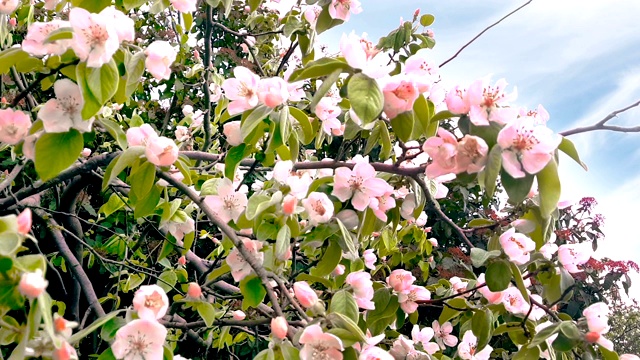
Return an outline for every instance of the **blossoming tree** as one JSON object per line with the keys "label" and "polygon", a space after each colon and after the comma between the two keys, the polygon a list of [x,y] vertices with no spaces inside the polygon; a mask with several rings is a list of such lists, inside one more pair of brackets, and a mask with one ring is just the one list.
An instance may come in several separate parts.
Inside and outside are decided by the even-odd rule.
{"label": "blossoming tree", "polygon": [[[608,335],[608,307],[601,291],[631,284],[625,272],[605,272],[605,263],[591,259],[601,220],[574,216],[588,205],[560,203],[559,162],[565,155],[583,165],[571,141],[545,126],[550,117],[542,105],[533,110],[519,107],[505,80],[480,79],[446,89],[432,58],[434,16],[416,14],[376,43],[354,33],[341,37],[338,54],[330,57],[318,45],[318,35],[364,10],[358,0],[205,0],[0,0],[0,64],[2,101],[0,131],[3,177],[0,187],[0,309],[0,358],[196,359],[219,358],[295,359],[562,359],[571,358],[638,359],[635,355],[618,356]],[[592,127],[570,130],[563,135],[592,130],[621,130],[606,123],[615,113]]]}

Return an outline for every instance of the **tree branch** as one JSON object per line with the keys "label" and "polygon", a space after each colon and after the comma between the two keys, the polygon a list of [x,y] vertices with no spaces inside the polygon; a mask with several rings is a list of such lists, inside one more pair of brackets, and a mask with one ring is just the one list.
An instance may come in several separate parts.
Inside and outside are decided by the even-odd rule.
{"label": "tree branch", "polygon": [[584,127],[579,127],[558,133],[563,136],[568,136],[586,132],[601,130],[605,130],[617,132],[629,133],[636,132],[640,132],[640,126],[630,127],[625,127],[613,125],[606,125],[607,122],[616,117],[621,113],[625,112],[633,108],[640,106],[640,99],[634,103],[630,105],[612,112],[604,118],[596,123],[596,124]]}
{"label": "tree branch", "polygon": [[7,187],[8,188],[18,175],[24,167],[24,165],[22,164],[17,164],[7,176],[0,184],[0,192],[4,191]]}
{"label": "tree branch", "polygon": [[489,30],[520,10],[530,4],[534,0],[530,0],[525,3],[500,19],[487,27],[472,39],[464,45],[451,57],[439,65],[439,67],[443,67],[458,56],[461,52],[479,38],[485,33]]}
{"label": "tree branch", "polygon": [[211,113],[211,95],[209,87],[210,85],[210,70],[212,65],[211,61],[212,43],[211,36],[212,38],[213,16],[213,8],[207,4],[206,7],[206,14],[207,20],[205,26],[205,36],[204,40],[205,42],[204,57],[205,73],[204,75],[205,79],[203,87],[204,99],[207,109],[204,114],[203,125],[205,135],[205,139],[202,151],[207,152],[211,146],[212,142]]}
{"label": "tree branch", "polygon": [[227,27],[222,24],[212,20],[211,24],[230,34],[234,35],[237,37],[246,45],[249,52],[254,61],[254,62],[258,69],[259,74],[263,77],[267,75],[266,74],[252,47],[252,45],[248,42],[247,38],[248,34],[242,34]]}
{"label": "tree branch", "polygon": [[[56,74],[65,67],[77,64],[80,60],[77,60],[70,63],[64,63],[53,69],[51,73],[40,73],[36,79],[30,85],[25,88],[21,89],[21,91],[13,100],[11,104],[11,108],[17,106],[20,101],[28,95],[46,78],[52,75]],[[33,107],[35,107],[35,100],[31,99],[34,103]],[[16,71],[13,69],[12,67],[12,71]]]}

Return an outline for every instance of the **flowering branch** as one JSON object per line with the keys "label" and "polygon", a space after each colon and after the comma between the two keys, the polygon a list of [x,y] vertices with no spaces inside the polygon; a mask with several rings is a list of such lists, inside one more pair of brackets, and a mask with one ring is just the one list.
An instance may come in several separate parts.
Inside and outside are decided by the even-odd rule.
{"label": "flowering branch", "polygon": [[439,65],[440,68],[447,64],[454,59],[466,48],[479,38],[485,33],[489,30],[520,10],[530,4],[534,0],[530,0],[525,3],[500,19],[487,27],[472,39],[464,45],[451,57]]}
{"label": "flowering branch", "polygon": [[267,295],[272,303],[273,309],[277,316],[284,316],[272,287],[268,279],[268,275],[265,269],[260,265],[238,237],[233,229],[225,223],[221,221],[213,211],[204,202],[196,193],[181,182],[176,180],[168,174],[158,170],[156,175],[166,181],[188,197],[204,212],[211,222],[219,228],[233,243],[243,257],[251,267],[261,280],[267,292]]}
{"label": "flowering branch", "polygon": [[604,118],[598,122],[596,124],[584,127],[579,127],[558,133],[563,136],[568,136],[586,132],[601,130],[605,130],[617,132],[629,133],[636,132],[640,132],[640,126],[631,127],[627,127],[612,125],[606,125],[607,122],[614,118],[619,114],[629,110],[636,107],[640,106],[640,99],[634,103],[630,105],[612,112]]}

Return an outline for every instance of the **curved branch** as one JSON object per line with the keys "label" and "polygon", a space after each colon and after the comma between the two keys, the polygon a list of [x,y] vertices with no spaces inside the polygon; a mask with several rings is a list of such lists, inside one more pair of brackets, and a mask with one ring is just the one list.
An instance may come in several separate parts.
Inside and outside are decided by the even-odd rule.
{"label": "curved branch", "polygon": [[614,125],[606,125],[607,122],[616,117],[621,113],[625,112],[633,108],[640,106],[640,99],[634,103],[630,105],[620,109],[614,111],[598,122],[596,124],[584,127],[579,127],[558,133],[563,136],[568,136],[586,132],[601,130],[605,130],[617,132],[629,133],[636,132],[640,132],[640,126],[630,127],[625,127]]}
{"label": "curved branch", "polygon": [[231,227],[219,219],[217,215],[204,202],[196,193],[181,182],[176,180],[168,174],[158,170],[157,175],[186,195],[204,212],[211,222],[223,232],[233,243],[243,257],[251,267],[261,280],[266,289],[269,298],[272,304],[273,309],[277,316],[283,316],[282,310],[279,305],[277,297],[269,281],[268,274],[262,265],[258,263],[254,256],[247,249]]}
{"label": "curved branch", "polygon": [[463,50],[469,46],[480,37],[489,30],[520,10],[530,4],[534,0],[530,0],[525,3],[500,19],[487,27],[472,39],[464,45],[451,57],[439,65],[439,67],[442,67],[457,57]]}
{"label": "curved branch", "polygon": [[46,212],[38,209],[33,209],[34,212],[44,221],[48,224],[48,228],[51,233],[62,256],[69,265],[69,267],[75,278],[81,285],[82,290],[88,303],[90,308],[92,308],[97,317],[104,317],[106,314],[100,303],[90,280],[83,268],[74,255],[72,251],[67,244],[65,239],[60,229],[60,225],[53,219],[47,216]]}

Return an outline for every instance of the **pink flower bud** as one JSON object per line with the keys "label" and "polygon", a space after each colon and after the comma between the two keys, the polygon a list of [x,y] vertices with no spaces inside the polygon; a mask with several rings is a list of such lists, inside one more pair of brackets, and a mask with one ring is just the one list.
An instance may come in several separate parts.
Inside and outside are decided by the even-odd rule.
{"label": "pink flower bud", "polygon": [[244,10],[246,13],[250,13],[251,11],[250,5],[249,7],[248,5],[244,7]]}
{"label": "pink flower bud", "polygon": [[167,41],[155,41],[150,44],[144,52],[146,56],[145,63],[146,69],[158,80],[165,79],[169,79],[171,74],[171,66],[177,57],[177,53],[173,47]]}
{"label": "pink flower bud", "polygon": [[198,60],[200,59],[200,55],[197,49],[195,50],[194,51],[194,58]]}
{"label": "pink flower bud", "polygon": [[592,344],[597,342],[601,335],[597,332],[589,332],[585,335],[585,339],[588,343],[592,343]]}
{"label": "pink flower bud", "polygon": [[414,12],[413,17],[414,15],[414,18],[418,16],[419,16],[420,12],[420,10],[418,7]]}
{"label": "pink flower bud", "polygon": [[427,28],[426,33],[428,37],[433,39],[435,36],[434,32],[432,31],[434,30],[428,29]]}
{"label": "pink flower bud", "polygon": [[242,144],[243,140],[240,130],[240,121],[232,121],[224,124],[223,129],[223,133],[226,137],[227,142],[232,146],[236,146]]}
{"label": "pink flower bud", "polygon": [[185,256],[181,256],[178,260],[178,264],[183,266],[186,265],[186,258]]}
{"label": "pink flower bud", "polygon": [[298,282],[294,283],[293,288],[296,299],[298,300],[303,307],[307,308],[311,307],[317,303],[318,297],[314,290],[310,288],[307,282],[303,281]]}
{"label": "pink flower bud", "polygon": [[392,287],[395,291],[399,292],[403,292],[409,290],[413,283],[416,279],[410,272],[402,269],[397,269],[392,272],[386,280],[388,285]]}
{"label": "pink flower bud", "polygon": [[157,166],[170,166],[178,159],[179,153],[178,155],[179,150],[174,141],[166,137],[160,137],[156,138],[150,139],[146,147],[145,153],[147,160]]}
{"label": "pink flower bud", "polygon": [[17,24],[17,20],[15,18],[11,18],[10,20],[9,18],[9,25],[13,27],[15,27]]}
{"label": "pink flower bud", "polygon": [[242,311],[240,310],[236,310],[232,312],[233,319],[238,321],[243,320],[246,318],[246,314]]}
{"label": "pink flower bud", "polygon": [[291,195],[287,195],[284,199],[283,204],[283,211],[285,215],[291,215],[295,212],[296,206],[298,201],[296,197]]}
{"label": "pink flower bud", "polygon": [[86,148],[85,147],[81,153],[82,156],[84,157],[88,157],[90,156],[92,152],[91,149]]}
{"label": "pink flower bud", "polygon": [[344,274],[345,272],[345,266],[340,264],[339,263],[333,271],[332,274],[335,276],[339,276]]}
{"label": "pink flower bud", "polygon": [[188,284],[188,289],[187,294],[189,297],[196,298],[200,298],[202,295],[202,290],[200,286],[196,283],[192,282]]}
{"label": "pink flower bud", "polygon": [[277,338],[281,340],[285,339],[287,335],[288,328],[288,324],[285,318],[281,316],[274,318],[271,321],[271,330],[273,335]]}
{"label": "pink flower bud", "polygon": [[127,130],[126,135],[127,141],[129,146],[142,146],[146,145],[149,140],[153,138],[157,138],[159,136],[154,129],[148,124],[144,124],[139,127],[133,127]]}
{"label": "pink flower bud", "polygon": [[19,292],[23,295],[30,298],[36,298],[43,293],[48,284],[48,281],[44,279],[42,271],[38,268],[35,272],[31,272],[23,273],[20,281],[18,287]]}
{"label": "pink flower bud", "polygon": [[14,111],[13,109],[8,108],[0,110],[0,141],[12,145],[17,144],[26,137],[31,126],[31,120],[28,114],[18,110]]}
{"label": "pink flower bud", "polygon": [[31,229],[32,223],[32,215],[31,211],[28,207],[18,215],[17,220],[18,231],[19,233],[24,235],[28,234]]}

